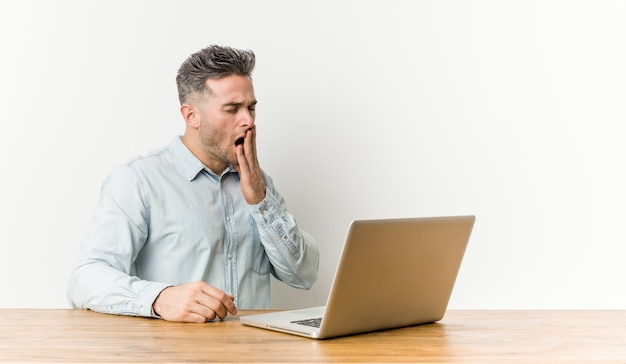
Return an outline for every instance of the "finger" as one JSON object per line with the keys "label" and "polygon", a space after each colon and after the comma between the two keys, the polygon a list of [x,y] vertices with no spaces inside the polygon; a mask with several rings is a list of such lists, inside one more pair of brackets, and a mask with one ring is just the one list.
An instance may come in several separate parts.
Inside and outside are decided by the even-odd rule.
{"label": "finger", "polygon": [[254,127],[249,130],[250,134],[250,148],[249,148],[251,156],[253,156],[256,160],[256,127]]}
{"label": "finger", "polygon": [[208,319],[213,320],[218,318],[223,319],[228,315],[227,309],[225,308],[224,304],[219,301],[219,300],[212,298],[211,300],[210,298],[208,305],[206,306],[210,308],[211,314],[207,316]]}
{"label": "finger", "polygon": [[258,160],[256,154],[256,149],[253,142],[252,131],[247,131],[244,144],[240,146],[242,151],[237,150],[237,156],[239,165],[241,168],[240,173],[242,172],[251,177],[257,168],[258,170]]}
{"label": "finger", "polygon": [[257,151],[256,144],[256,131],[255,127],[247,131],[247,134],[247,146],[246,144],[247,149],[245,154],[248,159],[249,165],[253,168],[258,165]]}
{"label": "finger", "polygon": [[243,145],[244,145],[243,151],[246,158],[250,158],[253,154],[252,147],[252,132],[249,128],[246,132]]}
{"label": "finger", "polygon": [[243,175],[247,173],[249,169],[248,165],[248,161],[244,155],[244,145],[240,145],[236,147],[236,155],[238,163],[235,167],[238,172]]}
{"label": "finger", "polygon": [[189,312],[183,319],[182,321],[184,322],[195,323],[203,323],[207,321],[208,320],[212,320],[216,317],[213,314],[213,319],[209,319],[207,316],[193,312]]}
{"label": "finger", "polygon": [[[194,322],[203,322],[210,321],[214,320],[218,318],[223,319],[228,316],[228,312],[224,305],[218,300],[212,297],[207,296],[202,299],[197,301],[196,305],[192,308],[188,314],[189,320],[193,318]],[[200,317],[197,319],[194,317]]]}
{"label": "finger", "polygon": [[203,292],[206,296],[207,300],[204,304],[215,312],[220,318],[224,318],[229,313],[236,314],[237,310],[234,301],[234,296],[225,293],[225,292],[207,284],[207,285],[203,287]]}

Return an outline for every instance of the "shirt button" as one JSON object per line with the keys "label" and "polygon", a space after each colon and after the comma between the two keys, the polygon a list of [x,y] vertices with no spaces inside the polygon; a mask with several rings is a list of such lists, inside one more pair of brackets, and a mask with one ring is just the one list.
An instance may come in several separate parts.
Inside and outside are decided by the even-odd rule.
{"label": "shirt button", "polygon": [[231,254],[230,255],[229,253],[228,258],[230,261],[233,257],[233,255]]}

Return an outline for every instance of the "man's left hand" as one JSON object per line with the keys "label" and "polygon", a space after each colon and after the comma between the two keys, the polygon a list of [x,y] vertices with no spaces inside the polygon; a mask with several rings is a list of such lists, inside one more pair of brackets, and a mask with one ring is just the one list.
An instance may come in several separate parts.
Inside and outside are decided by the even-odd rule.
{"label": "man's left hand", "polygon": [[236,168],[240,175],[242,193],[248,204],[253,205],[260,203],[265,197],[266,189],[261,169],[258,161],[256,147],[256,126],[247,131],[244,139],[244,143],[236,146],[236,152],[238,163]]}

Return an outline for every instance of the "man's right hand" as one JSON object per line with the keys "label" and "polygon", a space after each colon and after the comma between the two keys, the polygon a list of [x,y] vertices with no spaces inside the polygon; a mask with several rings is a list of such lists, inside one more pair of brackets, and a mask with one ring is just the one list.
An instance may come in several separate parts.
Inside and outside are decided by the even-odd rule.
{"label": "man's right hand", "polygon": [[167,321],[190,322],[201,323],[218,318],[223,320],[229,313],[233,315],[237,314],[237,310],[234,303],[234,296],[226,293],[204,282],[200,281],[165,288],[157,297],[153,304],[154,312]]}

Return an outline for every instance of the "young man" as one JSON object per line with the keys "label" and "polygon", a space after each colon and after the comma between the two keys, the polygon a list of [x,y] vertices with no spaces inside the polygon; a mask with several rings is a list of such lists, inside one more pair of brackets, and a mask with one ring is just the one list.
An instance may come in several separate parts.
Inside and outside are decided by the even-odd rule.
{"label": "young man", "polygon": [[180,68],[177,77],[181,113],[186,123],[184,135],[176,138],[168,145],[130,161],[113,172],[102,185],[101,198],[68,284],[68,297],[73,307],[114,314],[160,317],[169,321],[204,322],[236,313],[237,308],[267,308],[269,304],[270,273],[280,280],[296,288],[309,289],[317,278],[319,252],[315,240],[299,227],[273,184],[272,179],[261,170],[256,154],[255,97],[251,76],[255,61],[255,53],[219,46],[210,46],[190,56]]}

